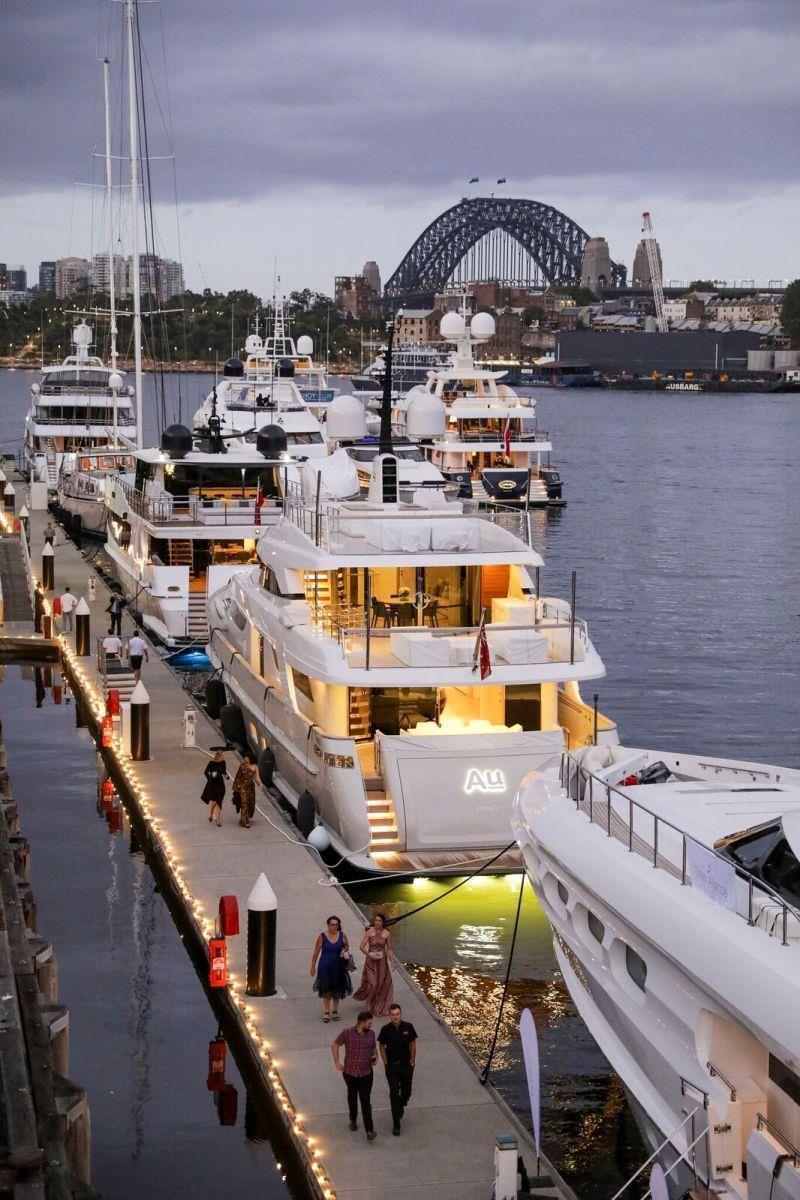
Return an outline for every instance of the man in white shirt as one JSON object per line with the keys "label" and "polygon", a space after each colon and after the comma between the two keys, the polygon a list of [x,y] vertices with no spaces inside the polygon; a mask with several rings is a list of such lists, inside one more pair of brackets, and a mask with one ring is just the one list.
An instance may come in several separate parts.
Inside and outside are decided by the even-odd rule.
{"label": "man in white shirt", "polygon": [[116,634],[108,635],[104,638],[102,645],[106,658],[120,659],[122,650],[122,641]]}
{"label": "man in white shirt", "polygon": [[74,624],[73,613],[78,601],[76,597],[70,591],[69,585],[65,585],[65,590],[60,599],[61,610],[63,622],[63,631],[71,634],[74,630]]}
{"label": "man in white shirt", "polygon": [[128,639],[127,652],[132,670],[137,684],[141,678],[141,670],[143,659],[149,662],[149,657],[147,644],[137,633]]}

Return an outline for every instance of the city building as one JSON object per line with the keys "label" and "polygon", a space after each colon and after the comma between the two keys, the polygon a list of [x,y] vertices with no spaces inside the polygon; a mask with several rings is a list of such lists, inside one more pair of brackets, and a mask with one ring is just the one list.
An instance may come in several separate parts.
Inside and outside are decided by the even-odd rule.
{"label": "city building", "polygon": [[89,286],[91,277],[91,264],[87,259],[71,256],[57,260],[55,266],[55,291],[57,299],[64,299]]}
{"label": "city building", "polygon": [[602,289],[611,284],[612,276],[612,266],[608,244],[605,238],[599,237],[594,237],[588,239],[583,255],[581,265],[581,286],[587,288],[595,295],[599,296]]}
{"label": "city building", "polygon": [[336,308],[358,319],[363,319],[369,317],[376,298],[375,292],[366,278],[362,275],[352,275],[348,276],[337,276],[335,280],[335,302]]}
{"label": "city building", "polygon": [[30,303],[33,299],[32,294],[29,290],[19,290],[4,288],[0,288],[0,305],[11,306],[26,304]]}
{"label": "city building", "polygon": [[[183,294],[184,288],[183,268],[179,262],[163,258],[151,253],[142,253],[139,257],[139,269],[140,291],[143,300],[153,300],[159,305],[171,298]],[[125,294],[131,296],[133,289],[133,263],[132,256],[128,256],[125,265]]]}
{"label": "city building", "polygon": [[[106,254],[95,254],[92,259],[91,278],[92,289],[107,295],[110,291],[110,271],[109,266],[110,256]],[[116,297],[122,297],[126,290],[126,265],[125,258],[121,255],[113,254],[113,260],[115,293]]]}
{"label": "city building", "polygon": [[782,297],[769,295],[756,295],[734,298],[719,297],[708,306],[707,312],[708,318],[717,321],[729,321],[733,323],[778,320]]}
{"label": "city building", "polygon": [[[638,244],[634,257],[631,283],[633,287],[652,287],[652,279],[647,251],[647,242],[643,238]],[[660,247],[656,240],[656,254],[660,274],[663,281],[663,266]]]}
{"label": "city building", "polygon": [[701,319],[705,313],[705,306],[702,300],[695,296],[675,299],[666,299],[664,303],[664,315],[669,322],[677,322],[689,319]]}
{"label": "city building", "polygon": [[439,326],[442,314],[438,309],[409,309],[402,310],[402,315],[397,318],[395,324],[395,336],[397,344],[425,344],[440,340]]}
{"label": "city building", "polygon": [[40,294],[49,294],[55,292],[55,287],[56,265],[55,261],[43,261],[39,263],[38,284],[38,289]]}
{"label": "city building", "polygon": [[376,296],[380,296],[381,292],[381,278],[378,264],[373,260],[368,260],[364,265],[361,272],[362,276],[367,282]]}
{"label": "city building", "polygon": [[183,268],[180,262],[168,259],[161,259],[160,278],[161,300],[168,300],[174,297],[182,296],[185,290]]}
{"label": "city building", "polygon": [[16,266],[0,263],[0,290],[15,292],[23,292],[27,291],[27,272],[24,266]]}

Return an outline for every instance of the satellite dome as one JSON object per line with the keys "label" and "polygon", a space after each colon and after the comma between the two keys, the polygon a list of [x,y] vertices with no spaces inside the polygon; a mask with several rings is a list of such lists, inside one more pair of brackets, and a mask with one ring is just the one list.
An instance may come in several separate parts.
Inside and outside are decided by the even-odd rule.
{"label": "satellite dome", "polygon": [[193,449],[193,439],[191,431],[185,426],[181,424],[172,424],[164,429],[161,439],[160,448],[170,459],[182,459]]}
{"label": "satellite dome", "polygon": [[92,328],[82,322],[73,329],[72,340],[76,347],[86,348],[90,345],[92,337]]}
{"label": "satellite dome", "polygon": [[441,436],[445,432],[446,424],[446,412],[444,403],[432,393],[420,389],[419,393],[414,395],[408,402],[406,413],[406,429],[409,436],[415,438],[428,439]]}
{"label": "satellite dome", "polygon": [[34,396],[38,396],[41,392],[41,388],[40,383],[36,382],[31,385],[31,392]]}
{"label": "satellite dome", "polygon": [[313,339],[307,335],[301,335],[298,339],[296,344],[298,353],[309,356],[313,355]]}
{"label": "satellite dome", "polygon": [[278,459],[281,455],[286,453],[288,444],[286,434],[283,428],[279,425],[271,424],[261,427],[258,431],[256,437],[256,446],[258,453],[267,459]]}
{"label": "satellite dome", "polygon": [[263,348],[263,339],[257,334],[250,334],[247,338],[245,344],[245,351],[249,354],[255,354]]}
{"label": "satellite dome", "polygon": [[456,340],[464,335],[465,327],[464,317],[459,313],[455,311],[451,311],[444,314],[440,324],[440,332],[442,337],[448,340]]}
{"label": "satellite dome", "polygon": [[242,377],[244,373],[244,369],[242,361],[236,357],[230,357],[225,363],[223,369],[223,377]]}
{"label": "satellite dome", "polygon": [[120,373],[115,371],[109,376],[108,383],[112,391],[116,393],[122,389],[123,385],[123,379]]}
{"label": "satellite dome", "polygon": [[290,358],[281,358],[277,364],[276,375],[280,378],[291,378],[294,376],[295,372],[294,364]]}
{"label": "satellite dome", "polygon": [[478,312],[472,319],[470,326],[470,334],[473,339],[480,340],[487,340],[494,336],[496,331],[496,327],[494,318],[491,314],[484,312]]}
{"label": "satellite dome", "polygon": [[328,438],[332,440],[359,439],[366,435],[366,416],[364,406],[360,399],[352,393],[343,393],[336,397],[327,408],[326,417],[326,430]]}

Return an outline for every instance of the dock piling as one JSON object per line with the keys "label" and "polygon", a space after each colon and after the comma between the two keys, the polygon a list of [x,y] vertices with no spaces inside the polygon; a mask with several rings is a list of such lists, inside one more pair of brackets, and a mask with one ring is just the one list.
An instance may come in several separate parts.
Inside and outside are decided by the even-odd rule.
{"label": "dock piling", "polygon": [[150,756],[149,745],[150,707],[149,696],[141,680],[136,685],[130,697],[131,728],[131,760],[136,761],[147,761]]}
{"label": "dock piling", "polygon": [[271,996],[276,994],[275,974],[277,931],[277,899],[263,871],[259,876],[247,900],[247,967],[246,994],[253,996]]}
{"label": "dock piling", "polygon": [[82,596],[75,608],[75,629],[76,653],[78,657],[88,657],[91,653],[90,610],[85,599]]}
{"label": "dock piling", "polygon": [[54,553],[53,546],[47,541],[42,549],[42,587],[45,592],[54,590],[55,585],[54,572]]}

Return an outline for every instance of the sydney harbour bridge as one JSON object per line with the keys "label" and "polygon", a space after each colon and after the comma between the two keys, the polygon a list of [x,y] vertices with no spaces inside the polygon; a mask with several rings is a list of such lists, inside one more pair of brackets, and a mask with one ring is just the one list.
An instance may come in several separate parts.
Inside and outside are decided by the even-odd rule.
{"label": "sydney harbour bridge", "polygon": [[[415,241],[385,285],[384,295],[387,300],[427,296],[470,283],[488,281],[510,286],[533,287],[551,283],[572,286],[580,283],[582,257],[590,236],[576,222],[555,208],[534,200],[488,197],[465,198],[433,220]],[[626,267],[612,262],[610,285],[625,286]]]}

